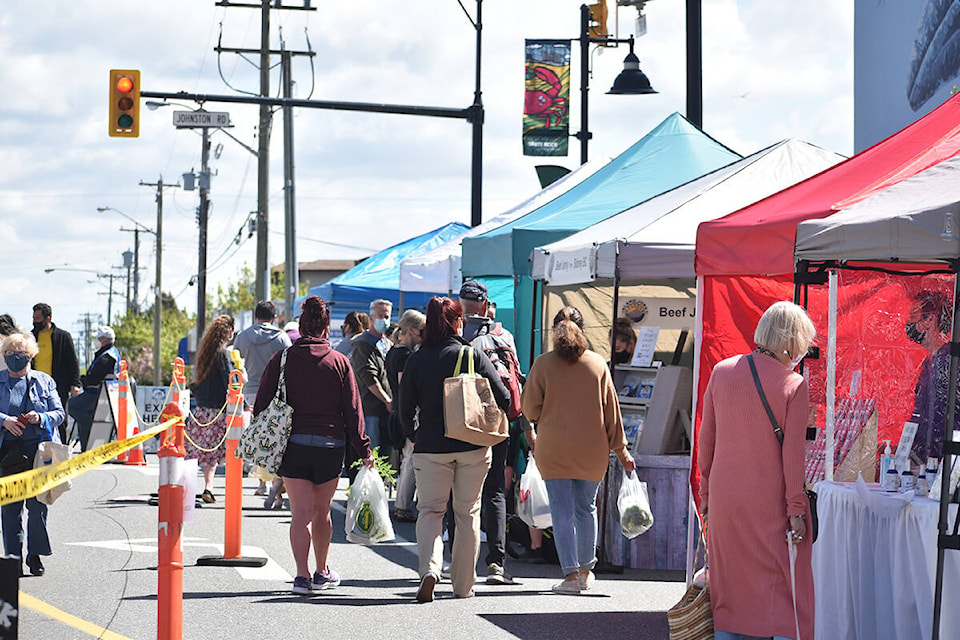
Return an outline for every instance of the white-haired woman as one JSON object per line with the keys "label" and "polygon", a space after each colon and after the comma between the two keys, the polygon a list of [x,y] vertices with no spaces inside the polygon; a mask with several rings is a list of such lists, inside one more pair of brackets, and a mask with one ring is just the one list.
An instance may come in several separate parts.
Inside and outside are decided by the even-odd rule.
{"label": "white-haired woman", "polygon": [[[54,380],[47,374],[31,370],[30,362],[40,350],[32,334],[19,331],[3,338],[0,346],[7,369],[0,372],[0,418],[2,425],[0,432],[0,474],[6,475],[30,469],[41,441],[60,441],[57,427],[64,421],[65,415]],[[5,555],[23,557],[23,507],[27,509],[26,562],[31,574],[38,576],[43,575],[44,568],[39,556],[48,556],[52,553],[46,525],[48,507],[34,498],[8,504],[0,506],[0,515]]]}
{"label": "white-haired woman", "polygon": [[[751,354],[732,357],[717,364],[711,375],[704,398],[702,423],[698,437],[701,511],[705,520],[710,561],[710,590],[717,640],[760,637],[792,638],[796,636],[786,532],[798,551],[796,570],[796,610],[801,638],[814,638],[814,594],[811,561],[811,541],[807,534],[809,504],[803,488],[805,439],[809,405],[808,385],[803,377],[794,371],[817,334],[813,324],[803,309],[789,302],[777,302],[766,310],[759,322],[754,336],[757,347]],[[758,381],[782,434],[782,444],[760,397]],[[751,360],[756,371],[757,383],[751,370]]]}

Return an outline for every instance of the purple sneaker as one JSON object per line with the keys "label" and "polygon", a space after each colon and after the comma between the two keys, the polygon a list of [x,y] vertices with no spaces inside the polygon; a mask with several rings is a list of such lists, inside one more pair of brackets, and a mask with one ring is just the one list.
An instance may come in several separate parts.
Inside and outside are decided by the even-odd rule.
{"label": "purple sneaker", "polygon": [[303,595],[307,595],[312,594],[313,588],[309,578],[302,576],[297,576],[294,580],[292,590],[292,594]]}
{"label": "purple sneaker", "polygon": [[336,572],[328,567],[325,572],[318,571],[313,574],[312,585],[314,590],[324,590],[334,588],[340,585],[341,579],[340,575]]}

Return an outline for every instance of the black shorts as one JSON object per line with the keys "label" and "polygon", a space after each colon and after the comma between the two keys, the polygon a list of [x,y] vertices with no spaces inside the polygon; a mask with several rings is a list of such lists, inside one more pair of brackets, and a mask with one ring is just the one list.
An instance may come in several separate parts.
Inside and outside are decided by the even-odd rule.
{"label": "black shorts", "polygon": [[339,477],[343,466],[344,456],[344,447],[333,448],[309,446],[288,442],[278,473],[282,477],[308,480],[318,485],[322,484]]}

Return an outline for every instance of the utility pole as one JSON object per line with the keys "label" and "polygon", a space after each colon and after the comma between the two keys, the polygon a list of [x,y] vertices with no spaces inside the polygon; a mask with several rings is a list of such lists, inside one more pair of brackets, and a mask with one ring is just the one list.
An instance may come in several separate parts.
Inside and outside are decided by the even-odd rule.
{"label": "utility pole", "polygon": [[[270,104],[260,103],[258,138],[258,178],[257,243],[255,284],[255,295],[258,300],[270,300],[270,273],[268,248],[269,214],[269,145],[272,124],[272,113]],[[270,94],[270,78],[271,56],[282,52],[270,49],[270,19],[271,1],[274,9],[317,11],[307,1],[301,6],[284,6],[281,0],[261,0],[257,3],[232,0],[221,0],[215,5],[230,8],[252,8],[261,10],[261,31],[260,48],[256,50],[216,46],[216,53],[229,52],[243,55],[259,53],[260,97],[267,98]],[[290,55],[303,55],[314,56],[315,52],[290,52]]]}
{"label": "utility pole", "polygon": [[[258,196],[257,241],[255,287],[256,301],[270,299],[269,250],[268,234],[269,220],[269,144],[272,126],[272,111],[268,105],[260,105],[259,114],[258,143]],[[270,73],[269,30],[270,0],[261,0],[261,33],[259,70],[260,74],[260,97],[267,97],[270,92]]]}
{"label": "utility pole", "polygon": [[139,234],[141,230],[138,228],[130,229],[121,227],[120,231],[130,232],[134,233],[134,237],[133,276],[133,302],[132,307],[135,312],[139,313],[139,295],[138,291],[139,275],[139,251],[140,247]]}
{"label": "utility pole", "polygon": [[179,187],[179,184],[164,184],[162,175],[156,183],[139,182],[141,186],[156,187],[157,216],[155,233],[156,241],[156,262],[154,320],[154,345],[153,349],[154,379],[154,386],[161,386],[161,357],[160,353],[161,343],[162,308],[162,227],[163,193],[164,187],[171,188]]}
{"label": "utility pole", "polygon": [[125,306],[126,313],[128,313],[132,310],[131,301],[131,271],[133,260],[133,252],[127,250],[122,253],[123,261],[123,266],[126,270],[126,283]]}
{"label": "utility pole", "polygon": [[90,362],[90,346],[93,323],[96,318],[96,324],[100,324],[102,318],[99,314],[95,314],[90,312],[85,312],[78,320],[82,338],[80,342],[82,362],[84,365]]}
{"label": "utility pole", "polygon": [[198,343],[204,332],[206,321],[206,293],[207,271],[207,239],[209,212],[209,202],[210,174],[208,165],[209,161],[209,127],[202,127],[202,136],[201,172],[199,180],[200,190],[200,200],[198,221],[199,225],[199,250],[197,284],[198,288],[197,317],[197,337]]}
{"label": "utility pole", "polygon": [[114,289],[113,285],[115,277],[119,277],[114,274],[98,274],[99,278],[109,278],[109,289],[107,294],[108,298],[107,313],[107,319],[106,324],[110,325],[112,321],[112,300],[114,292]]}
{"label": "utility pole", "polygon": [[[285,248],[285,316],[288,321],[293,318],[293,308],[299,287],[296,245],[296,235],[294,157],[293,107],[286,103],[283,108],[284,162]],[[291,52],[284,51],[281,58],[281,69],[283,80],[283,98],[293,98],[293,84],[291,70]]]}

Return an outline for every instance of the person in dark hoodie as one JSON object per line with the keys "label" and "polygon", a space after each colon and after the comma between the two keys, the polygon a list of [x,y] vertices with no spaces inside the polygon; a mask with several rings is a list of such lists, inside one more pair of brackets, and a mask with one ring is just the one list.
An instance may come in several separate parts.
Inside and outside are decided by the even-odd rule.
{"label": "person in dark hoodie", "polygon": [[[255,416],[269,405],[278,388],[282,359],[286,389],[286,401],[293,409],[291,434],[278,471],[289,496],[291,514],[290,539],[297,571],[292,590],[294,594],[308,595],[313,591],[334,588],[340,584],[340,575],[327,564],[332,531],[330,509],[343,465],[346,443],[349,439],[366,467],[374,468],[369,439],[365,433],[360,396],[349,359],[331,348],[329,341],[329,310],[320,296],[310,296],[303,303],[300,324],[301,337],[287,350],[274,355],[263,374],[254,406]],[[316,571],[311,576],[308,565],[310,547],[314,550]]]}
{"label": "person in dark hoodie", "polygon": [[276,308],[270,300],[257,302],[254,313],[255,324],[238,333],[233,344],[243,358],[248,377],[243,390],[245,401],[252,406],[256,399],[261,377],[266,366],[275,353],[291,345],[291,340],[287,333],[273,324],[276,318]]}

